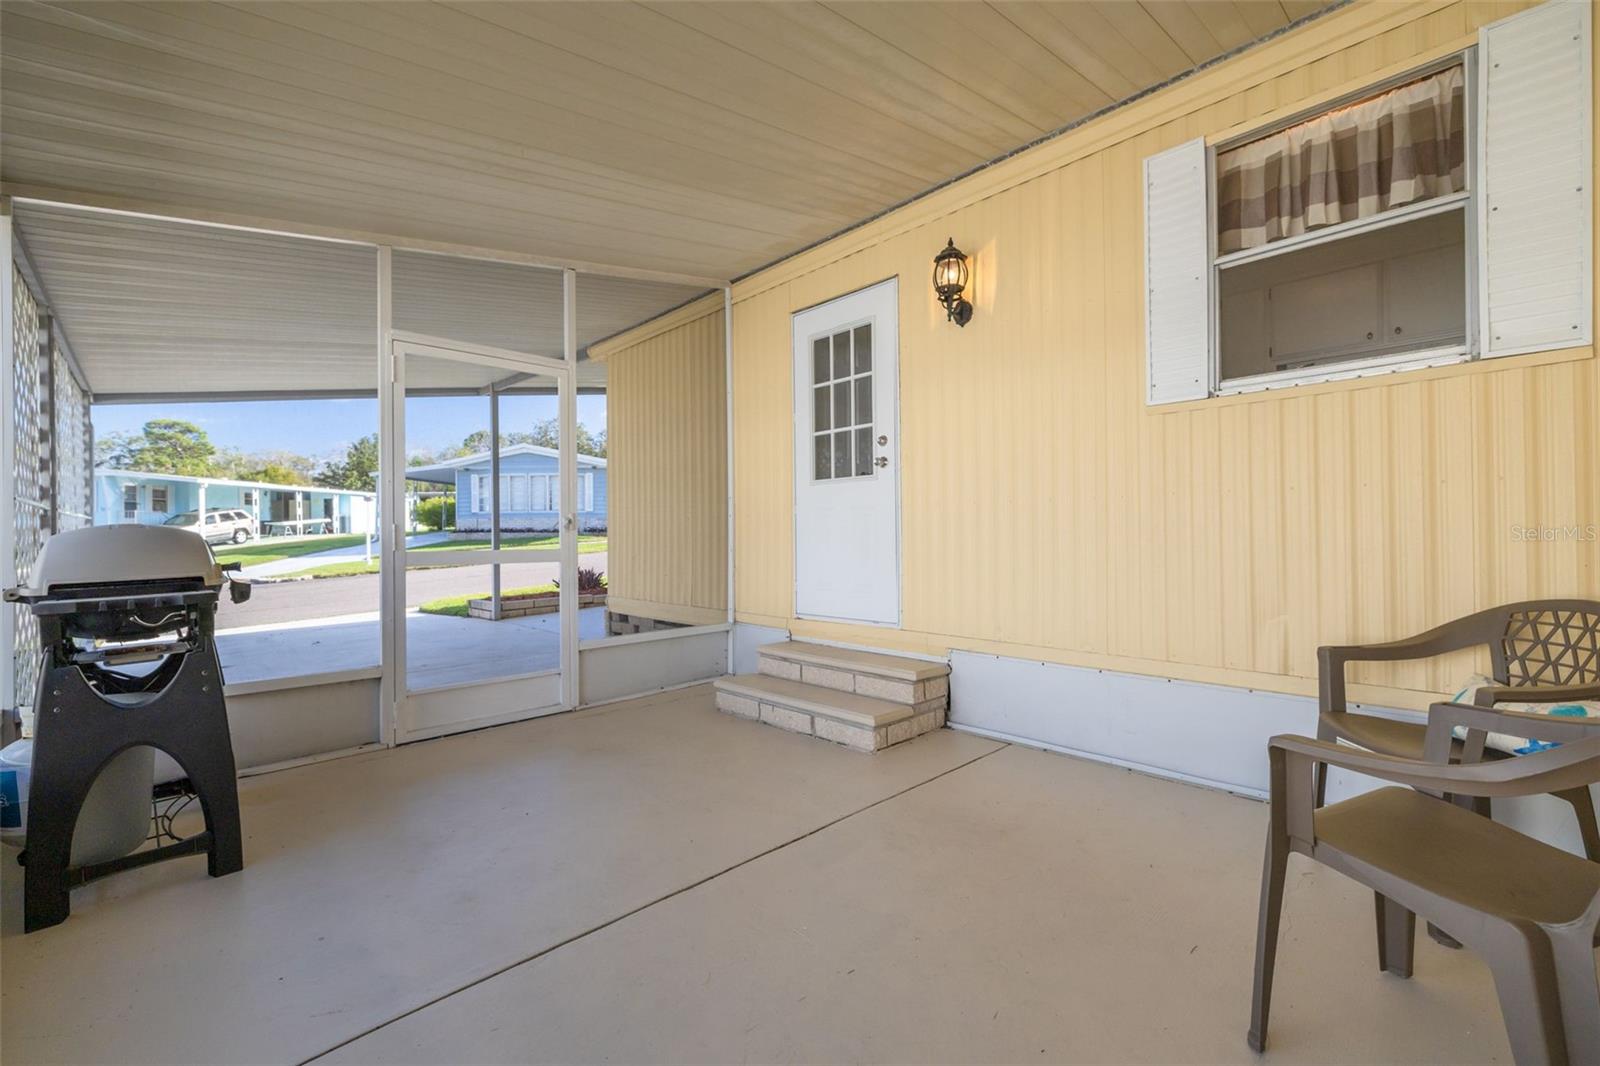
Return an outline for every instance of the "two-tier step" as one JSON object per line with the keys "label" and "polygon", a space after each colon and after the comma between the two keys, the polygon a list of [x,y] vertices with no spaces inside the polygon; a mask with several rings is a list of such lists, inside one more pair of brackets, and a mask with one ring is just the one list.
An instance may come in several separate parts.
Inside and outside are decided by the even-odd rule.
{"label": "two-tier step", "polygon": [[714,683],[717,707],[723,711],[835,742],[860,751],[873,752],[943,726],[949,703],[948,664],[877,653],[790,641],[760,647],[758,673],[720,678]]}

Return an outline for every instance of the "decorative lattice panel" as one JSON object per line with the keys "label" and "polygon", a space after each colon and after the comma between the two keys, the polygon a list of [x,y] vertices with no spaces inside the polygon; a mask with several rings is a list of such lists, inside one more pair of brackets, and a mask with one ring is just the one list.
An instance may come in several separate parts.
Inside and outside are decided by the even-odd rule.
{"label": "decorative lattice panel", "polygon": [[1503,640],[1509,683],[1516,685],[1539,685],[1556,686],[1589,683],[1600,679],[1600,614],[1576,609],[1519,612],[1511,616]]}
{"label": "decorative lattice panel", "polygon": [[[43,542],[49,518],[48,487],[42,445],[47,444],[45,379],[40,340],[40,318],[38,305],[19,272],[13,266],[13,369],[14,435],[11,460],[15,499],[14,571],[18,585],[28,582]],[[39,631],[31,611],[12,604],[15,622],[14,661],[14,692],[6,702],[22,709],[33,702],[39,647]]]}
{"label": "decorative lattice panel", "polygon": [[52,354],[55,391],[53,441],[56,483],[57,530],[77,529],[93,524],[93,486],[89,396],[73,376],[65,354],[56,346]]}

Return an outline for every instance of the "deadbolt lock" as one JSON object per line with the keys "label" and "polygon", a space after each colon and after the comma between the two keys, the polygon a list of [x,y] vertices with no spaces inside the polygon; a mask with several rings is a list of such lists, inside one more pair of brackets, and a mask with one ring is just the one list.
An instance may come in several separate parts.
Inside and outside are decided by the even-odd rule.
{"label": "deadbolt lock", "polygon": [[877,444],[881,446],[887,445],[888,439],[886,435],[880,435],[877,439]]}

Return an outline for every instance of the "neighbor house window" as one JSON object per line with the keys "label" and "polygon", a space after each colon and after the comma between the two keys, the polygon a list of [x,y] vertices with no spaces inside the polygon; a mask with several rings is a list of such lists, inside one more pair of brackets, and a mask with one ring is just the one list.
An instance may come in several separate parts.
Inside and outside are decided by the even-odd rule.
{"label": "neighbor house window", "polygon": [[128,485],[123,487],[123,513],[125,519],[132,520],[137,518],[138,508],[138,485]]}
{"label": "neighbor house window", "polygon": [[502,502],[510,501],[506,509],[512,512],[523,513],[529,511],[529,475],[509,475],[506,479],[506,485],[502,492]]}
{"label": "neighbor house window", "polygon": [[1199,137],[1144,159],[1146,402],[1155,405],[1466,361],[1589,346],[1593,332],[1590,5],[1547,2],[1482,28],[1477,46],[1270,125],[1212,142]]}
{"label": "neighbor house window", "polygon": [[1215,158],[1218,335],[1221,384],[1267,382],[1277,375],[1311,372],[1343,364],[1418,355],[1461,356],[1468,351],[1472,259],[1466,251],[1473,197],[1466,158],[1466,79],[1460,62],[1219,152]]}
{"label": "neighbor house window", "polygon": [[165,487],[153,486],[150,491],[151,511],[158,513],[166,513],[168,509],[168,500],[169,490]]}
{"label": "neighbor house window", "polygon": [[249,507],[254,505],[256,501],[256,494],[254,490],[244,490],[242,496],[242,501],[243,505]]}

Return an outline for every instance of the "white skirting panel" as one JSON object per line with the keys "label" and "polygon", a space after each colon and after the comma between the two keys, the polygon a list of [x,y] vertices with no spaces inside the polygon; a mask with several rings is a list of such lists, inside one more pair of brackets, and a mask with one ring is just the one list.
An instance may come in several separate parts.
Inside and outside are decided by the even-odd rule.
{"label": "white skirting panel", "polygon": [[[1123,766],[1139,771],[1264,799],[1268,788],[1267,741],[1281,732],[1315,736],[1317,709],[1312,698],[956,651],[951,654],[951,727]],[[1496,820],[1580,854],[1581,844],[1569,805],[1544,796],[1495,802]],[[1380,785],[1371,779],[1335,771],[1329,778],[1329,800],[1334,801]],[[1422,713],[1362,706],[1361,711],[1421,722]]]}
{"label": "white skirting panel", "polygon": [[227,697],[228,715],[237,765],[241,769],[274,764],[298,758],[348,749],[379,741],[379,679],[371,678]]}
{"label": "white skirting panel", "polygon": [[788,640],[791,634],[785,629],[743,623],[735,623],[733,630],[733,665],[730,672],[736,674],[757,673],[759,655],[758,649],[763,645]]}
{"label": "white skirting panel", "polygon": [[[344,681],[226,695],[226,706],[236,765],[240,771],[379,743],[379,679],[365,678]],[[157,753],[156,776],[159,782],[182,776],[175,762],[161,753]]]}
{"label": "white skirting panel", "polygon": [[585,706],[636,696],[722,676],[727,668],[727,632],[719,627],[713,631],[676,635],[670,630],[649,634],[649,640],[620,639],[579,649],[581,698]]}

